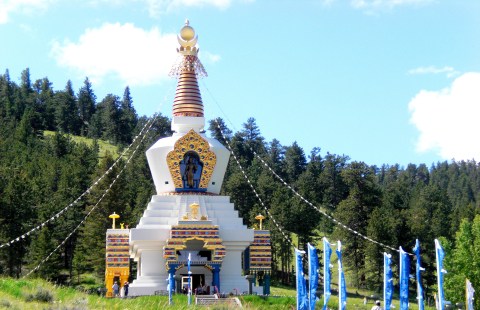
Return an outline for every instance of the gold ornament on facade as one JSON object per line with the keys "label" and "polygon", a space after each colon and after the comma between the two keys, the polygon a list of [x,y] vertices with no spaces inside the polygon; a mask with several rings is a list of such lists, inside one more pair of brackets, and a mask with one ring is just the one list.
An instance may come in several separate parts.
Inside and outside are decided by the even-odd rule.
{"label": "gold ornament on facade", "polygon": [[175,188],[183,188],[182,176],[180,166],[181,161],[184,160],[185,154],[192,151],[198,155],[200,160],[203,165],[200,181],[198,188],[203,189],[207,188],[216,164],[216,157],[215,153],[211,151],[208,142],[192,129],[175,143],[174,149],[167,154],[167,164],[173,180]]}
{"label": "gold ornament on facade", "polygon": [[[199,211],[199,209],[200,205],[196,203],[192,203],[189,207],[191,211],[186,213],[182,216],[182,220],[197,220],[204,221],[208,220],[208,217],[205,215],[201,215]],[[200,214],[200,218],[199,220],[199,216]]]}
{"label": "gold ornament on facade", "polygon": [[191,215],[193,220],[194,219],[196,220],[198,216],[199,211],[199,207],[201,207],[196,203],[194,203],[189,206],[191,210]]}

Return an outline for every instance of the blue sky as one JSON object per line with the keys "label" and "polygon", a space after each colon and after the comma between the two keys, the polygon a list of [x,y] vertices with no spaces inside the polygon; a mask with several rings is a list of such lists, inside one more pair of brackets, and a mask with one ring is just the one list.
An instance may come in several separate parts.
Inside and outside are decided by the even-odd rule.
{"label": "blue sky", "polygon": [[150,115],[157,111],[170,116],[176,82],[167,75],[176,58],[176,35],[187,17],[199,36],[200,58],[210,76],[199,81],[207,119],[221,116],[234,131],[239,130],[248,117],[255,117],[262,133],[268,142],[276,138],[284,145],[291,145],[295,141],[309,154],[313,147],[320,147],[323,153],[347,154],[351,159],[377,165],[385,164],[432,163],[445,160],[480,159],[480,28],[480,0],[306,0],[302,1],[274,0],[83,0],[0,0],[0,73],[8,69],[12,80],[18,82],[22,70],[29,67],[33,81],[48,76],[55,90],[62,90],[69,78],[77,92],[88,75],[99,102],[108,92],[122,96],[125,86],[130,86],[136,110],[141,115]]}

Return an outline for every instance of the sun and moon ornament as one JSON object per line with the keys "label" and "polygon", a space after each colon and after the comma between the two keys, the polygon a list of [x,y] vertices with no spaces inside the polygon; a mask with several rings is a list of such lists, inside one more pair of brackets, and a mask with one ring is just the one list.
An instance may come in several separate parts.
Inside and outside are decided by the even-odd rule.
{"label": "sun and moon ornament", "polygon": [[169,76],[178,78],[182,72],[187,71],[194,72],[197,77],[207,77],[208,75],[202,64],[197,56],[199,49],[195,46],[199,37],[195,34],[195,30],[189,25],[189,22],[187,18],[184,26],[181,30],[179,35],[177,35],[177,39],[180,45],[180,49],[177,49],[178,53],[182,55],[182,56],[172,68],[169,74]]}

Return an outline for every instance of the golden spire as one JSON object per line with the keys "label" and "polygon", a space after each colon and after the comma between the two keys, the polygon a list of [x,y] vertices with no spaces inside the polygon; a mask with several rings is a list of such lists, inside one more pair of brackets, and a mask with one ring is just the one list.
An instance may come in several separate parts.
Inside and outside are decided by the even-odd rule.
{"label": "golden spire", "polygon": [[193,28],[189,24],[187,19],[185,25],[180,31],[180,33],[177,37],[180,47],[177,51],[182,57],[172,68],[169,75],[178,78],[178,82],[173,107],[173,116],[183,116],[204,117],[203,104],[198,84],[197,77],[208,76],[203,66],[197,56],[199,50],[196,46],[198,38]]}

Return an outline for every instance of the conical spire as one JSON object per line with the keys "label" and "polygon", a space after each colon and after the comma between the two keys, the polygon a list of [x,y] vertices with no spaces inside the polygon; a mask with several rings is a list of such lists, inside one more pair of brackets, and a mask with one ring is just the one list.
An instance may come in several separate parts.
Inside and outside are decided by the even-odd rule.
{"label": "conical spire", "polygon": [[181,46],[177,51],[181,55],[181,59],[173,66],[170,72],[170,76],[178,78],[178,82],[175,97],[173,104],[173,116],[204,117],[203,104],[198,84],[197,77],[207,76],[205,69],[197,57],[198,49],[195,45],[198,39],[193,28],[189,24],[187,19],[185,25],[181,30],[180,34],[177,38]]}

